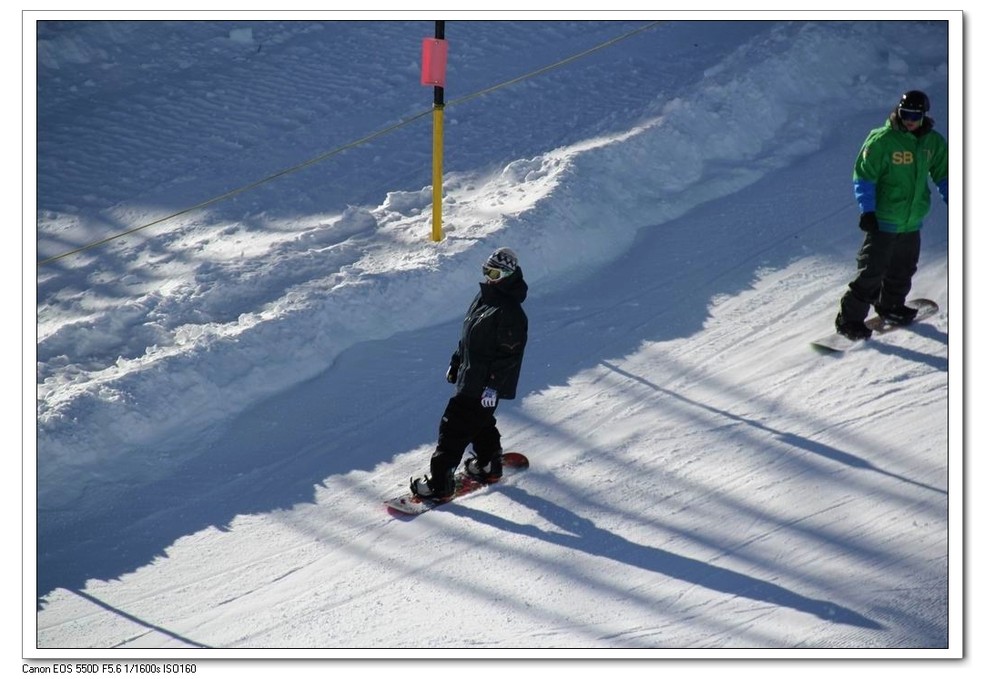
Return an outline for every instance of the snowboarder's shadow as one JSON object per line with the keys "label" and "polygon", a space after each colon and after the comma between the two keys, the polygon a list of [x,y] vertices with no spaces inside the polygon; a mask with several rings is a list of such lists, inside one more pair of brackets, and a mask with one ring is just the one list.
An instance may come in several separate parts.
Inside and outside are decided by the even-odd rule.
{"label": "snowboarder's shadow", "polygon": [[[948,372],[948,358],[917,351],[886,342],[872,342],[873,347],[882,353],[895,356],[918,363],[922,363],[941,372]],[[908,330],[929,339],[937,341],[944,345],[948,345],[948,334],[926,324],[916,324]]]}
{"label": "snowboarder's shadow", "polygon": [[497,489],[511,499],[533,510],[560,530],[555,531],[528,524],[521,524],[504,517],[472,508],[464,504],[453,506],[454,513],[501,530],[542,540],[546,542],[626,564],[708,589],[796,610],[833,622],[871,629],[884,629],[880,623],[833,602],[809,598],[776,584],[656,547],[635,543],[615,533],[598,527],[591,521],[546,499],[534,496],[517,486],[503,485]]}

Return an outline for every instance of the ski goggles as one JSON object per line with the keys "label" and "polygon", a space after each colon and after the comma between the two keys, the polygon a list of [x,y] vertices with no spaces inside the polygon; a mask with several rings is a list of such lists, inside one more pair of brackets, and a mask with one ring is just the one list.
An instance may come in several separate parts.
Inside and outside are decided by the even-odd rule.
{"label": "ski goggles", "polygon": [[924,111],[899,108],[898,112],[900,119],[905,122],[921,122],[924,116]]}
{"label": "ski goggles", "polygon": [[483,274],[488,281],[492,282],[497,281],[508,276],[509,274],[499,269],[487,266],[483,266],[482,269]]}

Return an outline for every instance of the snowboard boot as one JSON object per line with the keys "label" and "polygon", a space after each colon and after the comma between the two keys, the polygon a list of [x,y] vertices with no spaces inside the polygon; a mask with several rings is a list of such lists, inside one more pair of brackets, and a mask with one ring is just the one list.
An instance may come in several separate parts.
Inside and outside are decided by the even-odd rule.
{"label": "snowboard boot", "polygon": [[918,313],[917,309],[901,304],[894,306],[887,306],[875,305],[875,310],[878,315],[888,322],[899,325],[907,325],[911,323]]}
{"label": "snowboard boot", "polygon": [[502,476],[502,451],[499,451],[494,457],[487,461],[482,461],[477,457],[473,457],[468,459],[465,464],[465,470],[468,475],[476,480],[485,483],[494,483],[500,480]]}
{"label": "snowboard boot", "polygon": [[866,326],[864,322],[860,321],[847,321],[843,320],[842,314],[839,312],[835,322],[836,331],[840,334],[853,341],[869,339],[872,334],[872,330]]}
{"label": "snowboard boot", "polygon": [[422,478],[412,478],[410,484],[410,489],[413,494],[419,498],[440,501],[446,501],[454,497],[455,491],[455,483],[453,473],[445,475],[444,483],[440,483],[437,478],[433,478],[426,475]]}

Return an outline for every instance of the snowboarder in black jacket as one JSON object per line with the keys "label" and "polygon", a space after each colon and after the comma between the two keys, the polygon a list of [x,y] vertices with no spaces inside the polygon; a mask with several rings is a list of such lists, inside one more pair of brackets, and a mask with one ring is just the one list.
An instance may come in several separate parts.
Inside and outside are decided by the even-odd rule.
{"label": "snowboarder in black jacket", "polygon": [[494,415],[499,399],[515,399],[524,350],[527,340],[528,321],[522,306],[529,291],[516,255],[510,248],[498,248],[486,261],[482,268],[484,279],[466,314],[459,343],[451,358],[446,377],[448,382],[456,385],[456,393],[449,401],[440,422],[437,447],[430,460],[430,475],[411,480],[411,491],[418,496],[442,500],[450,498],[455,492],[454,474],[468,445],[472,445],[474,457],[466,461],[465,472],[485,482],[496,482],[502,475],[502,446]]}

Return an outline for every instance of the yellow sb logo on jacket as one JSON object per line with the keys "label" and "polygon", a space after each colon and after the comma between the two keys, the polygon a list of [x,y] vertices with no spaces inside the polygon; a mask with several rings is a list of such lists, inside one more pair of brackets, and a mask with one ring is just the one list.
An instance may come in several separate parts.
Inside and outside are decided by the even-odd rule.
{"label": "yellow sb logo on jacket", "polygon": [[895,165],[911,165],[914,161],[914,154],[910,151],[897,151],[892,153],[892,163]]}

